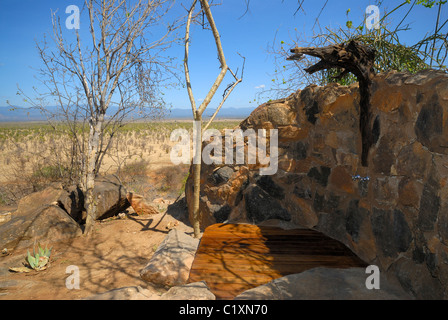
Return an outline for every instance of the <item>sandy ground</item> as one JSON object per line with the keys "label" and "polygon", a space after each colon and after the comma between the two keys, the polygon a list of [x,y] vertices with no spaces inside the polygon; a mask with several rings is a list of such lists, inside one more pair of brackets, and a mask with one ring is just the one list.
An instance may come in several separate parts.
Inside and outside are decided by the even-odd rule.
{"label": "sandy ground", "polygon": [[[169,226],[178,221],[176,228],[192,235],[192,228],[186,222],[184,201],[170,205],[165,213],[138,216],[132,209],[128,210],[124,219],[114,218],[101,222],[96,222],[95,229],[91,235],[83,236],[67,241],[53,244],[52,254],[48,268],[44,271],[25,273],[16,273],[8,271],[9,267],[20,267],[26,255],[26,250],[17,251],[9,255],[0,255],[0,300],[67,300],[80,299],[121,287],[132,286],[140,286],[162,295],[165,289],[156,287],[142,280],[139,275],[140,270],[146,265],[156,249],[169,231]],[[66,284],[67,278],[72,275],[69,266],[75,266],[79,267],[80,289],[67,289]]]}

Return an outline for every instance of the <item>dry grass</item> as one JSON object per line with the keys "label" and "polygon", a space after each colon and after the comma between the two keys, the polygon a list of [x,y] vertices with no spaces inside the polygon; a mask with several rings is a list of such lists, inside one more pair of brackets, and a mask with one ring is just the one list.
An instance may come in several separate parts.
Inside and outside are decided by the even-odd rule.
{"label": "dry grass", "polygon": [[[50,126],[44,123],[2,123],[0,127],[0,194],[0,206],[14,205],[18,200],[27,194],[40,190],[53,181],[68,181],[73,167],[70,158],[70,138],[63,126],[55,130]],[[104,157],[101,174],[117,174],[127,188],[148,198],[165,197],[176,198],[183,190],[189,167],[185,165],[173,167],[170,158],[170,149],[176,142],[169,141],[171,133],[174,129],[183,128],[192,131],[192,121],[162,121],[150,123],[136,123],[125,126],[117,133],[108,154]],[[227,128],[234,128],[241,121],[233,120],[214,122],[211,127],[220,130]]]}

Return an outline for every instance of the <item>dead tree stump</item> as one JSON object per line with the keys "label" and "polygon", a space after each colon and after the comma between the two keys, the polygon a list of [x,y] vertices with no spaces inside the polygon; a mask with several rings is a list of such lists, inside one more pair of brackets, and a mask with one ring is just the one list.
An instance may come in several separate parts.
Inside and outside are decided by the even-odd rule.
{"label": "dead tree stump", "polygon": [[361,162],[364,167],[368,167],[368,155],[370,147],[374,144],[374,140],[372,132],[373,125],[370,104],[370,87],[375,73],[374,68],[375,50],[363,45],[355,40],[350,42],[318,48],[312,47],[298,47],[290,50],[293,55],[289,56],[286,60],[301,60],[306,55],[317,57],[321,59],[319,62],[304,70],[310,74],[326,69],[337,68],[341,70],[341,74],[335,78],[340,78],[349,72],[353,73],[357,78],[359,82],[360,98],[360,112],[359,127],[362,139],[362,149]]}

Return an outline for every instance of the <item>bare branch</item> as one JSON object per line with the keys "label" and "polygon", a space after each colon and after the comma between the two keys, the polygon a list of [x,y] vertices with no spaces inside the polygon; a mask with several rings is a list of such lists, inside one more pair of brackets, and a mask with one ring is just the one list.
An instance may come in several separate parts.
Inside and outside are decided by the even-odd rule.
{"label": "bare branch", "polygon": [[221,108],[234,89],[238,84],[242,82],[243,78],[245,62],[245,57],[239,55],[243,58],[243,62],[241,76],[239,79],[236,74],[229,68],[228,69],[236,81],[229,86],[224,92],[224,96],[219,105],[212,116],[202,130],[203,133],[208,128],[215,118]]}
{"label": "bare branch", "polygon": [[221,65],[220,66],[221,70],[210,90],[199,107],[196,113],[202,114],[210,102],[220,85],[227,71],[227,66],[221,42],[219,33],[210,10],[210,7],[207,0],[200,0],[204,11],[209,23],[214,37],[219,59]]}
{"label": "bare branch", "polygon": [[327,69],[338,68],[343,70],[340,76],[349,72],[353,73],[357,78],[359,82],[360,100],[360,112],[359,127],[362,139],[362,152],[361,161],[363,166],[368,166],[368,155],[370,147],[375,143],[372,132],[372,119],[370,97],[370,88],[374,74],[374,66],[375,50],[355,41],[351,41],[347,44],[332,45],[320,48],[311,47],[306,49],[305,47],[291,49],[293,59],[300,58],[304,54],[320,58],[319,62],[304,70],[310,74]]}
{"label": "bare branch", "polygon": [[196,119],[196,105],[191,85],[190,74],[188,64],[189,54],[190,32],[190,27],[192,19],[193,12],[196,5],[197,0],[194,0],[192,5],[188,13],[187,24],[186,22],[185,42],[184,69],[186,81],[186,86],[192,109],[193,114]]}

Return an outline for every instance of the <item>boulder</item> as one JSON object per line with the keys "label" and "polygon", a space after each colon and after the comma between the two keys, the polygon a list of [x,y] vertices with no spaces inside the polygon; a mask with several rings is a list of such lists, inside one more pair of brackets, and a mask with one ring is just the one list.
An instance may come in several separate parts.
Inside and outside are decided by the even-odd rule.
{"label": "boulder", "polygon": [[67,189],[67,193],[62,194],[58,200],[60,205],[73,219],[79,223],[85,220],[86,216],[84,206],[84,195],[82,191],[79,187],[75,186],[71,186]]}
{"label": "boulder", "polygon": [[15,212],[7,223],[0,225],[0,247],[11,249],[29,247],[33,245],[35,241],[50,244],[58,241],[76,237],[82,235],[82,230],[78,223],[71,218],[63,209],[56,205],[50,205],[42,207],[38,207],[33,211],[29,210],[25,212]]}
{"label": "boulder", "polygon": [[1,212],[0,215],[0,225],[7,222],[11,219],[11,212]]}
{"label": "boulder", "polygon": [[31,212],[38,210],[51,204],[57,204],[63,198],[67,196],[67,191],[63,189],[62,184],[57,183],[53,183],[44,189],[40,191],[32,193],[20,199],[18,203],[17,210],[13,212],[14,217],[15,216],[19,215],[23,216],[27,215]]}
{"label": "boulder", "polygon": [[232,168],[225,166],[226,167],[217,168],[217,170],[210,176],[209,180],[213,182],[216,185],[221,184],[219,183],[227,182],[230,178],[233,175],[234,171]]}
{"label": "boulder", "polygon": [[151,258],[149,262],[140,272],[140,277],[146,281],[154,284],[171,287],[185,284],[188,280],[190,271],[194,258],[197,249],[199,244],[199,240],[192,237],[183,232],[176,229],[171,229]]}
{"label": "boulder", "polygon": [[66,197],[68,193],[58,184],[53,184],[39,192],[33,193],[23,198],[19,201],[17,210],[12,213],[8,221],[0,225],[0,247],[10,249],[24,247],[28,247],[34,244],[34,241],[40,241],[48,243],[75,237],[82,234],[82,230],[78,223],[59,206],[60,199]]}
{"label": "boulder", "polygon": [[149,204],[146,201],[142,195],[140,195],[130,192],[128,192],[126,197],[131,206],[138,215],[153,214],[157,214],[160,212],[159,211]]}
{"label": "boulder", "polygon": [[314,268],[298,274],[294,274],[276,279],[266,284],[246,291],[238,295],[234,300],[412,300],[414,297],[405,292],[399,285],[389,283],[384,277],[380,276],[379,289],[367,289],[366,284],[366,279],[369,276],[363,268],[350,268],[346,269],[326,268]]}
{"label": "boulder", "polygon": [[[127,198],[127,192],[117,177],[113,175],[103,177],[99,177],[95,179],[94,195],[97,206],[97,212],[94,219],[98,220],[108,218],[117,214],[128,208],[130,204]],[[58,200],[61,207],[78,222],[81,223],[85,221],[86,217],[85,207],[84,203],[85,199],[83,192],[78,186],[70,186],[67,190],[67,192],[61,195]]]}
{"label": "boulder", "polygon": [[110,175],[112,176],[100,177],[95,180],[94,195],[97,207],[97,211],[94,219],[99,220],[111,217],[128,208],[130,204],[127,198],[127,192],[117,177]]}
{"label": "boulder", "polygon": [[[32,245],[35,241],[44,241],[50,243],[56,241],[75,237],[83,233],[79,223],[85,221],[84,196],[81,190],[75,186],[70,187],[65,191],[60,183],[53,183],[43,190],[26,196],[19,201],[17,210],[9,214],[0,224],[0,248],[9,248],[26,247]],[[115,176],[99,177],[95,182],[94,195],[97,205],[96,219],[103,219],[115,215],[124,210],[130,205],[126,197],[126,191]]]}

